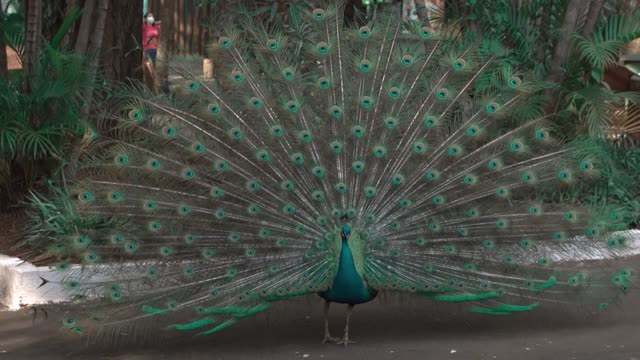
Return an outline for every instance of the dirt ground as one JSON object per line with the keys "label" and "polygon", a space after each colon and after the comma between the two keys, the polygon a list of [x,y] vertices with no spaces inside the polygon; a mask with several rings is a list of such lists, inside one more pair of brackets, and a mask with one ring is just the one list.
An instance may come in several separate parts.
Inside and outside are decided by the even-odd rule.
{"label": "dirt ground", "polygon": [[[640,294],[637,289],[632,289],[624,302],[596,315],[578,307],[553,306],[542,308],[530,313],[505,316],[492,316],[468,313],[462,305],[436,303],[415,297],[407,301],[378,299],[368,304],[357,306],[352,318],[351,337],[358,342],[346,348],[332,344],[319,344],[323,334],[322,303],[318,296],[277,304],[268,314],[244,320],[226,330],[210,336],[202,337],[158,330],[150,334],[151,343],[144,345],[137,341],[116,349],[95,345],[84,346],[78,338],[62,332],[60,319],[64,315],[51,313],[46,321],[40,316],[33,325],[31,315],[28,311],[0,312],[0,360],[75,359],[155,360],[160,359],[192,360],[209,359],[350,359],[481,360],[503,359],[508,360],[640,360]],[[345,306],[333,306],[331,313],[332,336],[340,336],[344,325]],[[620,265],[640,267],[640,257],[625,259]]]}

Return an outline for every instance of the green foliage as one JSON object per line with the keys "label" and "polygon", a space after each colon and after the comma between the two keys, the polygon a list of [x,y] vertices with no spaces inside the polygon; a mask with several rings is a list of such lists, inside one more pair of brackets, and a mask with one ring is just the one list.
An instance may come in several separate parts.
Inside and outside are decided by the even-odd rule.
{"label": "green foliage", "polygon": [[[0,188],[10,199],[17,190],[9,187],[10,178],[23,178],[13,183],[22,183],[23,191],[39,176],[51,175],[49,170],[58,166],[70,144],[84,133],[85,125],[82,120],[82,111],[88,104],[84,103],[83,96],[89,89],[96,86],[91,80],[89,59],[77,55],[60,49],[61,38],[81,15],[81,10],[74,9],[67,17],[51,43],[45,45],[41,52],[39,71],[32,78],[23,79],[21,70],[11,72],[9,79],[0,79],[0,154]],[[23,18],[18,14],[11,14],[3,26],[6,43],[22,57],[24,56],[24,29],[16,26]]]}

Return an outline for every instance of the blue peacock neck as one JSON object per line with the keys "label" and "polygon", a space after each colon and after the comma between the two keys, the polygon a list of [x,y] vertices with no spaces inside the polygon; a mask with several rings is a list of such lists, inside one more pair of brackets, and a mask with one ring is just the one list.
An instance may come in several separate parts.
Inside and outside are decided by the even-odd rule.
{"label": "blue peacock neck", "polygon": [[341,237],[341,246],[338,269],[331,286],[329,290],[318,294],[328,301],[350,304],[358,304],[367,302],[373,300],[376,295],[376,291],[369,289],[364,280],[357,270],[355,265],[353,252],[349,244],[349,240],[351,236],[351,230],[350,226],[345,224],[341,229],[340,235]]}

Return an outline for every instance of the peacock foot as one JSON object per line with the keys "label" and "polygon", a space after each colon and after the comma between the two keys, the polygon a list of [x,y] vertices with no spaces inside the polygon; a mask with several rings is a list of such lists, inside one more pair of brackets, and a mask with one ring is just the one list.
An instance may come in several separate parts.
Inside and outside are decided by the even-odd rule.
{"label": "peacock foot", "polygon": [[349,337],[345,335],[341,340],[336,343],[339,344],[344,344],[345,348],[348,344],[355,344],[356,342],[349,339]]}
{"label": "peacock foot", "polygon": [[340,339],[335,337],[331,337],[328,333],[326,334],[325,335],[323,341],[322,339],[322,344],[327,343],[325,342],[337,343],[335,344],[339,343]]}

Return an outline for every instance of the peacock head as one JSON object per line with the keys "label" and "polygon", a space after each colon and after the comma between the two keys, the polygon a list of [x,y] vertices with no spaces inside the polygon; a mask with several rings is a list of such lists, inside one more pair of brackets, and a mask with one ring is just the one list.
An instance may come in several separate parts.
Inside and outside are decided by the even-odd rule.
{"label": "peacock head", "polygon": [[345,216],[342,216],[341,219],[343,221],[343,225],[341,229],[341,236],[344,241],[348,240],[351,234],[351,228],[349,224],[348,223],[348,218],[345,214]]}

